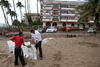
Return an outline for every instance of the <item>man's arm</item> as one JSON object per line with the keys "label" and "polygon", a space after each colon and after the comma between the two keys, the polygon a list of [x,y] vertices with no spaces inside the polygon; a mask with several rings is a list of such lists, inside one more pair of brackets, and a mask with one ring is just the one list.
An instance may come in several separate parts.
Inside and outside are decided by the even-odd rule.
{"label": "man's arm", "polygon": [[14,37],[15,39],[14,35],[13,37],[8,38],[13,41],[14,41]]}
{"label": "man's arm", "polygon": [[24,38],[22,37],[21,41],[22,45],[26,46],[25,45],[24,42]]}
{"label": "man's arm", "polygon": [[36,43],[33,37],[31,37],[30,42],[32,44],[36,44]]}

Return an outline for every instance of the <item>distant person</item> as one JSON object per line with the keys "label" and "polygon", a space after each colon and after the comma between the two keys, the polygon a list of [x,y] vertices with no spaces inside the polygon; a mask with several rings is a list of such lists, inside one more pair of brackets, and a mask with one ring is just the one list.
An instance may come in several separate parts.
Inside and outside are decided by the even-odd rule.
{"label": "distant person", "polygon": [[39,57],[41,61],[43,59],[42,50],[42,38],[40,33],[36,30],[31,29],[33,30],[31,30],[32,36],[32,38],[34,41],[36,49],[39,50]]}
{"label": "distant person", "polygon": [[22,66],[25,66],[26,64],[24,60],[23,53],[21,46],[24,45],[24,41],[23,34],[22,32],[19,32],[19,35],[14,36],[10,38],[11,40],[15,42],[15,47],[14,51],[15,57],[15,63],[14,61],[15,65],[18,65],[18,57],[20,59]]}

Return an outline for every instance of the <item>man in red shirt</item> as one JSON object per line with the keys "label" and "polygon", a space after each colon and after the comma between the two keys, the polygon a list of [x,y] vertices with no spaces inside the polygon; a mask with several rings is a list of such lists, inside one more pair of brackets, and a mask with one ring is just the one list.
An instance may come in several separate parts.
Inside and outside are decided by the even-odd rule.
{"label": "man in red shirt", "polygon": [[23,34],[22,32],[19,32],[19,35],[11,37],[10,39],[15,42],[15,48],[14,52],[15,56],[15,65],[18,65],[18,57],[20,60],[22,65],[25,66],[26,64],[24,60],[23,53],[21,46],[24,45],[24,41]]}

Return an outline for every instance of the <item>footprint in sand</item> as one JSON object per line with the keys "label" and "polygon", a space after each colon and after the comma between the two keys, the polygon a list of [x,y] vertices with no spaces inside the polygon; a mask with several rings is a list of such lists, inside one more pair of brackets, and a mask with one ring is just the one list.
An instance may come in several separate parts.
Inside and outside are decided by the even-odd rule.
{"label": "footprint in sand", "polygon": [[61,67],[60,64],[51,64],[53,65],[49,66],[50,67]]}
{"label": "footprint in sand", "polygon": [[63,58],[62,57],[61,51],[58,51],[55,55],[54,53],[53,59],[54,57],[54,61],[59,61]]}

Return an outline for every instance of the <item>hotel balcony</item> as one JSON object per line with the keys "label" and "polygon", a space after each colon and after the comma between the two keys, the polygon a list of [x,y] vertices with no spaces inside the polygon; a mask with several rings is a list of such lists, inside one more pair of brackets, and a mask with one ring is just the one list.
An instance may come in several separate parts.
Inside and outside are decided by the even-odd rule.
{"label": "hotel balcony", "polygon": [[43,7],[43,9],[52,9],[52,7]]}
{"label": "hotel balcony", "polygon": [[75,14],[73,14],[61,13],[61,16],[75,16]]}
{"label": "hotel balcony", "polygon": [[74,20],[66,19],[61,19],[61,22],[78,22],[78,20]]}
{"label": "hotel balcony", "polygon": [[67,20],[67,22],[78,22],[78,20]]}
{"label": "hotel balcony", "polygon": [[59,13],[55,12],[57,13],[52,13],[53,16],[57,15],[57,16],[61,14]]}
{"label": "hotel balcony", "polygon": [[75,8],[71,8],[61,7],[61,9],[66,10],[75,10]]}
{"label": "hotel balcony", "polygon": [[67,4],[61,4],[61,7],[64,8],[75,8],[76,6],[77,5],[69,4],[71,5]]}
{"label": "hotel balcony", "polygon": [[54,7],[51,9],[56,10],[60,10],[60,7]]}
{"label": "hotel balcony", "polygon": [[68,19],[62,19],[59,21],[64,22],[68,21],[66,20]]}
{"label": "hotel balcony", "polygon": [[55,22],[59,22],[59,18],[53,18],[52,21]]}
{"label": "hotel balcony", "polygon": [[42,13],[43,17],[45,15],[49,15],[49,16],[53,14],[51,13]]}
{"label": "hotel balcony", "polygon": [[50,19],[45,19],[47,18],[43,19],[41,20],[43,21],[53,21]]}

